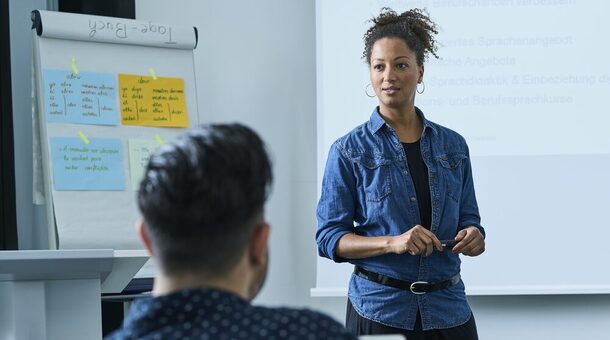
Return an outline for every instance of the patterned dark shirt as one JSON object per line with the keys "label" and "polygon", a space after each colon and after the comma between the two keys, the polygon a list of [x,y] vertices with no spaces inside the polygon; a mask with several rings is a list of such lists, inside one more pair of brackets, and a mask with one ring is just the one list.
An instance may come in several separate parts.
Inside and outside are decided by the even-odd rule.
{"label": "patterned dark shirt", "polygon": [[131,305],[129,314],[124,321],[122,328],[111,334],[105,339],[258,339],[356,339],[356,336],[348,332],[342,325],[325,315],[313,311],[285,308],[269,308],[254,306],[237,295],[215,289],[189,289],[158,297],[148,297],[137,300]]}

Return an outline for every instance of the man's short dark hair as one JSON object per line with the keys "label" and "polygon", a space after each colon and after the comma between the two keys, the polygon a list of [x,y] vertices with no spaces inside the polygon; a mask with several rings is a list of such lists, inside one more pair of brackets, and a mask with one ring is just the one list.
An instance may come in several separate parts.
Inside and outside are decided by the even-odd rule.
{"label": "man's short dark hair", "polygon": [[178,274],[196,272],[212,276],[219,276],[227,273],[237,264],[245,249],[256,224],[262,221],[263,209],[272,181],[271,165],[263,142],[253,130],[241,124],[214,124],[203,126],[176,139],[173,143],[165,145],[151,156],[138,192],[138,205],[144,219],[145,227],[152,241],[156,257],[162,270],[168,274]]}

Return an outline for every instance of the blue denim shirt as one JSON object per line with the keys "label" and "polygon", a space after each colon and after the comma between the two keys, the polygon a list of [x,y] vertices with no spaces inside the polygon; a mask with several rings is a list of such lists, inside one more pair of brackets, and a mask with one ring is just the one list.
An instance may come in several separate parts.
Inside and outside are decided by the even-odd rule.
{"label": "blue denim shirt", "polygon": [[[378,236],[399,235],[420,223],[420,219],[416,194],[403,147],[395,131],[385,122],[376,108],[369,120],[336,141],[331,147],[324,174],[321,197],[317,207],[318,226],[316,237],[319,255],[338,262],[345,261],[334,253],[340,238],[348,232],[363,236]],[[424,125],[421,137],[421,150],[423,159],[428,168],[432,213],[431,231],[440,239],[453,239],[458,231],[469,226],[476,226],[484,233],[480,220],[474,189],[468,148],[464,138],[455,132],[425,119],[423,112],[415,108]],[[423,330],[448,328],[458,326],[469,320],[471,313],[465,294],[463,281],[447,289],[420,295],[386,286],[352,275],[350,280],[348,296],[357,312],[365,318],[396,328],[413,329],[418,308],[421,314]],[[353,264],[374,272],[411,282],[418,281],[438,282],[449,278],[460,272],[460,257],[447,250],[440,252],[435,250],[429,257],[420,256],[389,254],[362,259],[348,260]]]}

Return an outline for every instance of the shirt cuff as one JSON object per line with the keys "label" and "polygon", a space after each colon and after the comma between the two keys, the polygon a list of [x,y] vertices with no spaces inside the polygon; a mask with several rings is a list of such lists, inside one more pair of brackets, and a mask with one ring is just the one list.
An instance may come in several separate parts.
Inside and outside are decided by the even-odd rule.
{"label": "shirt cuff", "polygon": [[333,261],[338,263],[343,262],[347,262],[348,260],[337,255],[336,250],[340,238],[349,233],[354,232],[351,230],[338,230],[331,236],[326,243],[325,250],[326,254],[320,254],[321,256],[325,256]]}

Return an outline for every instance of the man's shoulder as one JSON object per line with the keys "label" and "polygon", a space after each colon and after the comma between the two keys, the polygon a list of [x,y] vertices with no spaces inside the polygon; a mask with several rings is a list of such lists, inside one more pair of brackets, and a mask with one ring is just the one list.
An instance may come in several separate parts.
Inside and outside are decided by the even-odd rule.
{"label": "man's shoulder", "polygon": [[357,338],[338,322],[325,314],[306,309],[258,307],[250,305],[240,308],[236,306],[222,305],[215,305],[200,310],[189,315],[170,317],[171,322],[165,323],[157,317],[146,321],[151,323],[140,328],[134,325],[117,331],[105,339],[118,340],[137,338],[152,338],[157,335],[164,339],[206,338],[219,339],[247,338],[252,339],[284,338],[325,340],[329,339],[346,340],[352,340]]}
{"label": "man's shoulder", "polygon": [[329,320],[334,323],[340,324],[332,318],[324,313],[305,308],[278,307],[272,307],[258,306],[254,305],[256,306],[252,306],[252,311],[256,313],[257,312],[273,316],[281,316],[292,319],[299,318],[309,318]]}
{"label": "man's shoulder", "polygon": [[355,335],[351,333],[340,323],[326,314],[308,309],[302,309],[283,307],[274,308],[257,306],[252,308],[253,313],[261,313],[261,319],[266,319],[271,327],[279,331],[276,335],[282,335],[287,334],[293,336],[298,339],[301,338],[324,339],[356,339]]}

